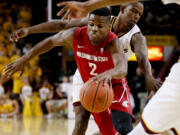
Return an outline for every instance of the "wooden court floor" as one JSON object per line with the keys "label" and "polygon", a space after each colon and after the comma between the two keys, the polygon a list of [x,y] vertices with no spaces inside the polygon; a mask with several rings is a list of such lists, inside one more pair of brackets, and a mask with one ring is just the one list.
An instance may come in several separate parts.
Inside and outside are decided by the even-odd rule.
{"label": "wooden court floor", "polygon": [[[27,117],[21,118],[23,117],[20,117],[11,119],[4,118],[0,118],[0,135],[72,135],[72,131],[74,127],[74,119],[66,119],[58,118],[48,119],[44,117]],[[94,133],[98,132],[98,129],[96,125],[92,119],[89,122],[88,128],[86,134],[87,135],[94,135]],[[166,133],[162,135],[170,135],[172,134]]]}
{"label": "wooden court floor", "polygon": [[[71,135],[74,125],[74,120],[72,119],[69,120],[60,118],[48,119],[44,117],[23,117],[25,118],[20,117],[18,118],[9,119],[5,118],[0,118],[0,135]],[[91,135],[95,132],[98,131],[97,127],[94,122],[93,120],[90,120],[88,128],[86,135]]]}

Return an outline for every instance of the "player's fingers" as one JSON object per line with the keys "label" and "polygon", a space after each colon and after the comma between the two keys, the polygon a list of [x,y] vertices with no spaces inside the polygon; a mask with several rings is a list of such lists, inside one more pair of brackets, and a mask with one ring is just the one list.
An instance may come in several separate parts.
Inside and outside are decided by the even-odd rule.
{"label": "player's fingers", "polygon": [[147,89],[147,94],[146,98],[149,98],[151,94],[151,92],[152,90]]}
{"label": "player's fingers", "polygon": [[91,78],[88,82],[90,84],[97,79],[93,78],[95,77]]}
{"label": "player's fingers", "polygon": [[63,17],[62,20],[63,21],[67,20],[70,14],[70,10],[67,10],[67,11]]}
{"label": "player's fingers", "polygon": [[91,77],[90,81],[96,81],[97,80],[97,76],[96,76],[92,78]]}
{"label": "player's fingers", "polygon": [[6,73],[14,69],[15,67],[14,68],[13,64],[8,64],[10,65],[5,66],[4,71],[4,73]]}
{"label": "player's fingers", "polygon": [[71,12],[68,16],[68,24],[70,24],[72,18],[70,17],[72,17],[72,13]]}
{"label": "player's fingers", "polygon": [[67,2],[61,2],[57,4],[58,7],[65,6],[69,3]]}
{"label": "player's fingers", "polygon": [[4,74],[8,76],[12,74],[14,71],[14,67],[13,67],[6,69],[4,72]]}
{"label": "player's fingers", "polygon": [[57,16],[60,16],[64,14],[68,9],[68,7],[66,6],[60,10],[57,14]]}
{"label": "player's fingers", "polygon": [[24,33],[21,29],[20,31],[16,33],[16,38],[19,38],[23,36],[24,34]]}
{"label": "player's fingers", "polygon": [[5,70],[9,69],[9,68],[13,67],[13,63],[9,63],[11,64],[6,65],[4,69]]}
{"label": "player's fingers", "polygon": [[105,81],[106,80],[106,76],[103,75],[99,77],[99,81]]}
{"label": "player's fingers", "polygon": [[104,83],[104,85],[107,85],[109,81],[109,79],[107,78],[105,78]]}
{"label": "player's fingers", "polygon": [[24,72],[24,69],[20,71],[20,76],[22,76]]}
{"label": "player's fingers", "polygon": [[161,84],[159,83],[156,85],[155,86],[156,92],[161,86]]}
{"label": "player's fingers", "polygon": [[16,39],[15,34],[14,32],[12,35],[11,33],[10,40],[10,41],[15,42],[15,37]]}

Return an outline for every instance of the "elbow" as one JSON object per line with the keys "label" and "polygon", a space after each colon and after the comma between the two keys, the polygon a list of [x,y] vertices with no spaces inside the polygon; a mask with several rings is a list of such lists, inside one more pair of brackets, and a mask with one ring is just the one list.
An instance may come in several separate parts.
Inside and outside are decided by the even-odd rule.
{"label": "elbow", "polygon": [[53,36],[48,38],[47,37],[46,42],[50,48],[54,46],[56,44]]}

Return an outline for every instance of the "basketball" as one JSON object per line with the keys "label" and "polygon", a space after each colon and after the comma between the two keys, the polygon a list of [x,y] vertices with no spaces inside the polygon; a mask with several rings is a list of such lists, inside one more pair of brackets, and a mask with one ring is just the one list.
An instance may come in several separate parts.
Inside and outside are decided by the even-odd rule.
{"label": "basketball", "polygon": [[83,107],[89,111],[92,112],[96,113],[105,111],[108,107],[109,108],[112,103],[113,97],[114,97],[113,90],[108,84],[104,84],[104,82],[102,81],[99,82],[95,81],[89,82],[91,81],[87,81],[82,88],[80,92],[80,101]]}

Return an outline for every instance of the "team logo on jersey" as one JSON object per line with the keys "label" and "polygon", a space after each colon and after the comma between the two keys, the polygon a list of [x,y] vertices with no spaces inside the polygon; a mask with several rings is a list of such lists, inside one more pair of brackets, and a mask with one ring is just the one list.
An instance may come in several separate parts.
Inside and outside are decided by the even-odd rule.
{"label": "team logo on jersey", "polygon": [[128,101],[126,100],[124,101],[123,101],[122,105],[127,108],[128,108]]}
{"label": "team logo on jersey", "polygon": [[100,48],[100,52],[103,53],[104,52],[104,48]]}
{"label": "team logo on jersey", "polygon": [[77,48],[84,48],[84,46],[77,45]]}

